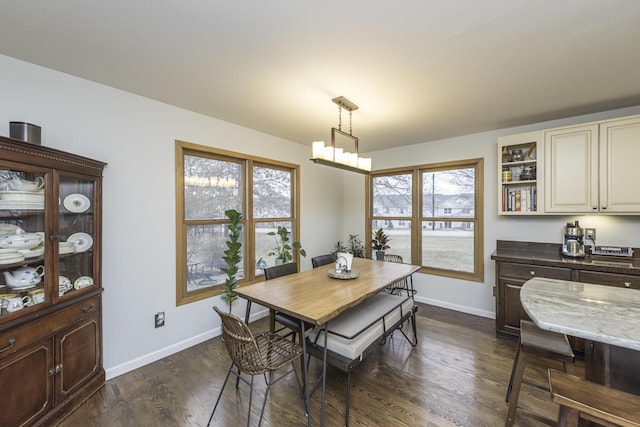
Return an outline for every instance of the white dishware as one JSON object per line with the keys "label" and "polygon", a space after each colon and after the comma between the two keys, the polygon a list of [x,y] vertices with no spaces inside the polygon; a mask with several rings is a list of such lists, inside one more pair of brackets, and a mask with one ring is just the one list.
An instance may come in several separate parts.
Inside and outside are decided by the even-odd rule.
{"label": "white dishware", "polygon": [[31,301],[31,298],[27,296],[23,297],[16,297],[5,300],[7,301],[6,311],[10,313],[13,312],[23,309],[25,305]]}
{"label": "white dishware", "polygon": [[16,191],[27,191],[34,192],[39,190],[44,187],[44,178],[39,176],[35,181],[26,180],[26,179],[15,178],[8,180],[8,186],[11,190]]}
{"label": "white dishware", "polygon": [[42,243],[42,235],[35,233],[20,232],[20,233],[5,235],[0,237],[0,248],[25,249],[29,249],[38,246]]}
{"label": "white dishware", "polygon": [[70,212],[77,213],[81,213],[86,211],[90,208],[91,204],[89,198],[82,194],[69,194],[63,201],[63,206]]}
{"label": "white dishware", "polygon": [[76,246],[75,242],[59,242],[59,255],[69,254],[77,252],[76,251]]}
{"label": "white dishware", "polygon": [[26,202],[11,200],[0,200],[0,209],[9,210],[36,210],[40,211],[44,210],[44,202]]}
{"label": "white dishware", "polygon": [[86,233],[79,232],[75,233],[68,237],[67,242],[71,242],[75,243],[76,252],[83,252],[91,248],[93,244],[93,240],[91,236]]}
{"label": "white dishware", "polygon": [[36,203],[44,203],[44,192],[42,191],[33,192],[29,191],[0,191],[0,200],[9,201],[19,202]]}
{"label": "white dishware", "polygon": [[14,224],[4,223],[0,223],[0,235],[24,233],[24,230],[20,227]]}
{"label": "white dishware", "polygon": [[18,251],[19,253],[23,254],[25,258],[31,258],[41,256],[44,254],[44,247],[45,246],[41,245],[30,249],[22,249]]}
{"label": "white dishware", "polygon": [[23,254],[17,253],[16,255],[10,256],[0,257],[0,265],[4,265],[18,263],[24,261],[25,258]]}
{"label": "white dishware", "polygon": [[59,277],[59,295],[61,296],[68,291],[73,288],[73,285],[68,277],[61,275]]}
{"label": "white dishware", "polygon": [[94,284],[93,279],[89,276],[82,276],[80,277],[74,281],[74,288],[78,290],[85,288]]}
{"label": "white dishware", "polygon": [[40,282],[44,274],[44,266],[41,265],[37,267],[24,267],[10,271],[4,271],[5,281],[8,286],[13,289],[25,289],[34,286]]}

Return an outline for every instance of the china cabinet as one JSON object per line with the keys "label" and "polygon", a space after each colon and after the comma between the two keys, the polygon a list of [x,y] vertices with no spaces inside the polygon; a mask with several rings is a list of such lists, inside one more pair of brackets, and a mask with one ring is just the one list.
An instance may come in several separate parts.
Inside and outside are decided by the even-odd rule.
{"label": "china cabinet", "polygon": [[541,132],[536,131],[500,137],[498,141],[498,163],[499,167],[498,190],[498,215],[534,215],[542,213],[537,200],[541,200],[541,179],[543,167],[537,159],[542,159],[541,140]]}
{"label": "china cabinet", "polygon": [[102,361],[101,293],[101,216],[102,174],[105,163],[65,152],[0,136],[0,388],[3,404],[0,413],[0,426],[53,425],[69,413],[103,385],[105,376]]}
{"label": "china cabinet", "polygon": [[598,213],[634,214],[640,212],[640,194],[635,187],[636,174],[635,167],[640,154],[640,115],[625,118],[547,130],[544,137],[545,167],[545,211],[549,213]]}

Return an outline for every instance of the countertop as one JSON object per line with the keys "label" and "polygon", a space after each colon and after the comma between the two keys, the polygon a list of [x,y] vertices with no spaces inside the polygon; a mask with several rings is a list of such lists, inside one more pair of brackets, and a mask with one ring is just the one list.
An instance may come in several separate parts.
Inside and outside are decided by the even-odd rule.
{"label": "countertop", "polygon": [[603,343],[640,351],[640,290],[542,278],[535,278],[525,282],[521,290],[520,298],[523,308],[532,319],[540,328]]}
{"label": "countertop", "polygon": [[604,272],[640,276],[640,249],[634,248],[634,257],[626,257],[594,256],[588,255],[583,258],[574,258],[563,256],[561,252],[561,244],[509,241],[498,240],[496,249],[491,256],[493,260],[498,261],[533,264],[547,266]]}

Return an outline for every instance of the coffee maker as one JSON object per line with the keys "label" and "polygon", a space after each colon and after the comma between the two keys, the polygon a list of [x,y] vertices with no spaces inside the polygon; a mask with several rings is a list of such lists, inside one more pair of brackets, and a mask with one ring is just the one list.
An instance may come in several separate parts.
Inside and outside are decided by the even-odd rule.
{"label": "coffee maker", "polygon": [[585,251],[583,238],[584,236],[584,230],[579,226],[579,222],[575,221],[574,223],[567,223],[564,232],[562,248],[562,254],[566,256],[578,258],[585,256]]}

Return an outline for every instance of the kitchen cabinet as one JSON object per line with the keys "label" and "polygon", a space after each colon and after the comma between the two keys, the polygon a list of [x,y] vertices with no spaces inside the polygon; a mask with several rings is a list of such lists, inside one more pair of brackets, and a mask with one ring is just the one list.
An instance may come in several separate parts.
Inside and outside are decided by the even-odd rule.
{"label": "kitchen cabinet", "polygon": [[[633,248],[634,257],[598,257],[591,255],[581,259],[567,258],[560,255],[561,244],[497,240],[496,250],[491,257],[495,262],[496,332],[498,337],[515,338],[519,337],[519,325],[521,319],[531,320],[520,304],[520,289],[527,280],[538,277],[640,289],[640,249]],[[580,353],[584,351],[584,340],[573,337],[569,337],[573,350]]]}
{"label": "kitchen cabinet", "polygon": [[571,280],[571,269],[565,268],[549,267],[526,263],[496,262],[496,331],[499,336],[519,336],[520,320],[531,320],[524,310],[520,302],[520,290],[523,284],[528,280],[535,277],[551,278],[565,280]]}
{"label": "kitchen cabinet", "polygon": [[542,213],[538,201],[543,199],[541,189],[543,188],[541,179],[543,171],[542,162],[537,159],[543,159],[542,155],[541,132],[537,131],[504,136],[498,139],[498,215],[534,215]]}
{"label": "kitchen cabinet", "polygon": [[0,426],[54,425],[104,384],[105,376],[102,359],[101,294],[101,188],[104,163],[58,150],[0,137],[0,386],[3,396],[3,408],[11,408],[0,412]]}
{"label": "kitchen cabinet", "polygon": [[547,130],[544,133],[544,186],[544,212],[549,213],[594,213],[637,214],[640,210],[640,194],[634,186],[635,175],[634,164],[640,153],[640,115],[626,118]]}

